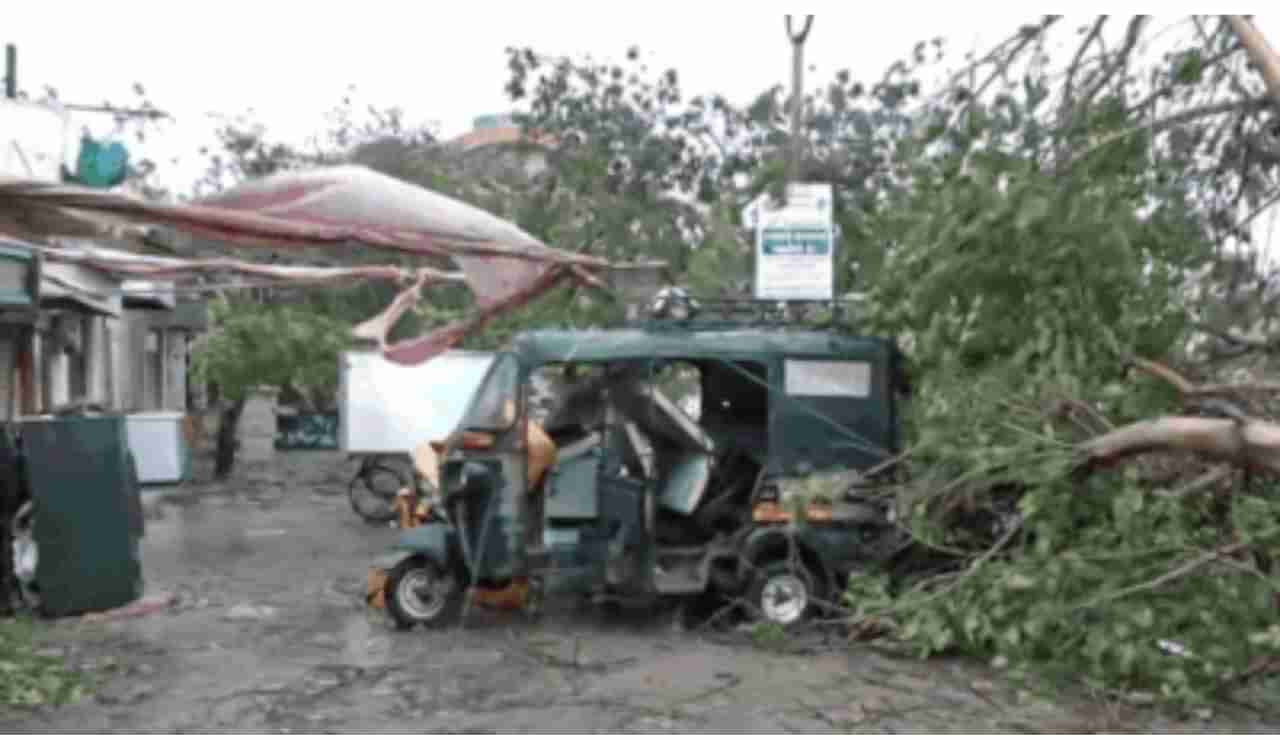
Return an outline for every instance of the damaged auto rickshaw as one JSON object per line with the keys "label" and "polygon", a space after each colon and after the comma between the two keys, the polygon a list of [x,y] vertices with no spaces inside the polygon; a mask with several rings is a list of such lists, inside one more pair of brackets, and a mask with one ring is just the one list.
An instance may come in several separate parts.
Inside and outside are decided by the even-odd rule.
{"label": "damaged auto rickshaw", "polygon": [[[394,550],[371,570],[371,595],[402,629],[455,622],[468,598],[534,604],[544,594],[572,593],[598,600],[638,603],[712,593],[741,603],[756,616],[785,626],[799,623],[838,600],[849,574],[891,555],[901,543],[890,505],[867,493],[893,466],[899,447],[898,399],[906,389],[899,350],[892,340],[856,336],[836,329],[818,331],[685,320],[606,330],[543,330],[524,333],[495,358],[456,430],[447,438],[418,446],[413,457],[422,484],[404,504],[405,529]],[[539,378],[556,386],[550,409],[541,411],[535,399]]]}

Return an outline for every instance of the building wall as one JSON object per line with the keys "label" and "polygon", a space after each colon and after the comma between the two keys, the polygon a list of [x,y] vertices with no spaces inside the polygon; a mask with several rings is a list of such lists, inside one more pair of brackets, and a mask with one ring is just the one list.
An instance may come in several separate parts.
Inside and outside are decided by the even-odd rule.
{"label": "building wall", "polygon": [[178,411],[187,411],[187,332],[176,330],[169,330],[165,332],[164,351],[165,361],[164,384],[164,406],[167,410]]}
{"label": "building wall", "polygon": [[111,409],[122,410],[130,408],[133,402],[132,381],[133,364],[130,360],[130,323],[123,318],[108,318],[105,322],[107,353],[110,358],[111,370],[109,381],[110,388],[108,396]]}
{"label": "building wall", "polygon": [[[111,348],[105,338],[108,319],[97,314],[68,312],[57,315],[51,322],[49,331],[38,333],[34,343],[36,392],[37,404],[41,411],[48,411],[71,402],[88,402],[113,408],[115,402],[111,394],[112,366]],[[19,339],[16,334],[10,341],[9,357],[0,357],[0,375],[11,376]],[[0,405],[5,403],[0,396]]]}
{"label": "building wall", "polygon": [[97,404],[109,405],[111,400],[108,386],[111,372],[111,354],[105,338],[107,318],[99,316],[85,317],[83,333],[85,340],[85,356],[88,360],[85,369],[86,396]]}
{"label": "building wall", "polygon": [[46,381],[49,385],[46,411],[50,411],[66,404],[71,400],[69,379],[70,369],[70,358],[67,352],[58,348],[51,341],[45,361],[49,364],[46,370]]}
{"label": "building wall", "polygon": [[17,353],[18,339],[20,335],[16,327],[6,327],[0,330],[0,419],[7,420],[11,418],[12,409],[17,407],[17,396],[18,388],[15,364]]}
{"label": "building wall", "polygon": [[150,311],[124,310],[121,319],[109,323],[109,341],[114,365],[112,379],[116,386],[112,392],[114,408],[127,412],[160,410],[187,411],[187,330],[154,327]]}

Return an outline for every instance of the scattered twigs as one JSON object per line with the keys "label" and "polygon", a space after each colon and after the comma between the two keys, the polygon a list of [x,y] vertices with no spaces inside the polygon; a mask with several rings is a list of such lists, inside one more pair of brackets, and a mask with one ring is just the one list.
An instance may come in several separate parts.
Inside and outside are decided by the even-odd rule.
{"label": "scattered twigs", "polygon": [[976,101],[983,96],[993,83],[1002,76],[1006,75],[1010,67],[1032,42],[1042,37],[1044,33],[1062,17],[1060,16],[1046,16],[1039,24],[1032,26],[1025,26],[1019,31],[1012,49],[1002,56],[997,52],[1010,42],[1005,42],[988,56],[985,61],[993,65],[994,69],[976,89],[970,91],[964,104],[957,108],[950,121],[949,127],[954,126]]}
{"label": "scattered twigs", "polygon": [[1265,212],[1267,212],[1278,202],[1280,202],[1280,190],[1270,195],[1255,208],[1237,223],[1236,229],[1242,231],[1261,215]]}
{"label": "scattered twigs", "polygon": [[[876,613],[859,617],[860,621],[876,620],[890,615],[904,608],[915,608],[935,601],[952,592],[981,569],[989,561],[1006,547],[1022,530],[1023,523],[1020,516],[1013,525],[988,549],[971,562],[968,568],[955,574],[950,583],[918,599],[912,600],[901,599],[894,606]],[[925,584],[921,583],[912,591],[919,590]],[[931,579],[928,583],[934,583],[938,579]]]}
{"label": "scattered twigs", "polygon": [[[1063,398],[1059,403],[1059,413],[1063,416],[1077,424],[1082,430],[1091,435],[1097,435],[1115,429],[1114,425],[1099,412],[1089,404],[1079,400],[1070,398]],[[1091,420],[1094,424],[1085,424],[1084,418]]]}
{"label": "scattered twigs", "polygon": [[[1201,322],[1193,322],[1192,327],[1198,330],[1239,348],[1240,352],[1230,352],[1232,356],[1251,351],[1258,351],[1268,353],[1280,350],[1280,338],[1255,338],[1246,336],[1229,329],[1223,329]],[[1280,202],[1280,195],[1276,198]]]}
{"label": "scattered twigs", "polygon": [[[1232,686],[1238,687],[1260,678],[1278,673],[1280,673],[1280,656],[1264,655],[1254,659],[1247,668],[1231,681]],[[1264,711],[1256,707],[1249,707],[1259,711]]]}
{"label": "scattered twigs", "polygon": [[1165,381],[1174,386],[1180,393],[1187,394],[1194,390],[1195,386],[1175,371],[1163,364],[1141,358],[1133,358],[1129,361],[1133,366],[1157,378]]}
{"label": "scattered twigs", "polygon": [[[1178,86],[1172,82],[1153,91],[1140,101],[1128,107],[1128,114],[1134,114],[1144,110],[1162,98],[1167,96]],[[1226,61],[1242,48],[1240,44],[1231,44],[1224,50],[1206,59],[1203,63],[1204,68],[1210,68]],[[1242,97],[1248,97],[1248,92],[1243,89],[1239,90]]]}
{"label": "scattered twigs", "polygon": [[1177,499],[1186,497],[1210,488],[1228,478],[1234,474],[1234,469],[1227,465],[1218,465],[1180,488],[1173,491],[1159,494],[1164,497]]}
{"label": "scattered twigs", "polygon": [[1063,102],[1060,114],[1060,120],[1064,120],[1069,117],[1074,99],[1074,82],[1085,54],[1098,38],[1103,28],[1109,19],[1109,16],[1103,15],[1097,19],[1084,39],[1080,44],[1067,70],[1063,91]]}
{"label": "scattered twigs", "polygon": [[950,91],[959,86],[967,76],[971,76],[980,68],[989,64],[999,64],[1001,59],[1014,56],[1017,52],[1008,52],[1011,46],[1021,50],[1027,37],[1028,28],[1036,29],[1035,33],[1039,33],[1058,19],[1054,16],[1048,16],[1037,26],[1023,27],[991,48],[985,56],[975,61],[953,74],[943,90]]}
{"label": "scattered twigs", "polygon": [[1087,157],[1110,145],[1144,132],[1154,134],[1201,119],[1236,112],[1246,112],[1260,110],[1273,102],[1267,98],[1249,98],[1241,100],[1231,100],[1211,103],[1179,111],[1102,137],[1075,155],[1066,165],[1065,169],[1075,165]]}
{"label": "scattered twigs", "polygon": [[1127,67],[1129,58],[1141,37],[1142,29],[1148,16],[1134,16],[1129,24],[1124,43],[1112,62],[1100,74],[1092,86],[1082,95],[1081,100],[1084,104],[1090,103],[1115,76],[1117,71]]}
{"label": "scattered twigs", "polygon": [[[1156,362],[1135,357],[1131,362],[1133,366],[1169,383],[1185,396],[1190,397],[1221,396],[1261,393],[1280,393],[1280,383],[1272,383],[1194,384],[1167,366]],[[1259,347],[1268,346],[1263,340],[1246,340]]]}
{"label": "scattered twigs", "polygon": [[1184,577],[1211,563],[1227,557],[1246,548],[1248,543],[1235,543],[1203,554],[1153,579],[1105,594],[1073,607],[1071,611],[1077,611],[1095,608],[1109,602],[1118,600],[1136,594],[1154,590]]}

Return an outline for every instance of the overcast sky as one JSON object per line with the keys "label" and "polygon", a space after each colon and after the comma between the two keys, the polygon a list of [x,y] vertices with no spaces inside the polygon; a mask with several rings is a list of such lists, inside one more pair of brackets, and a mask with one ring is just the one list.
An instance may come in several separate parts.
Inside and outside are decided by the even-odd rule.
{"label": "overcast sky", "polygon": [[[413,120],[438,122],[445,137],[466,131],[475,116],[507,110],[504,46],[527,45],[549,54],[586,54],[619,60],[632,43],[640,46],[654,67],[677,67],[688,92],[717,91],[743,101],[770,85],[788,80],[790,59],[781,14],[727,14],[720,4],[682,3],[601,4],[596,10],[554,12],[556,4],[484,6],[482,12],[435,12],[436,4],[367,0],[330,6],[318,3],[248,2],[185,3],[171,2],[70,3],[46,0],[26,4],[18,15],[5,14],[2,36],[19,46],[19,77],[23,88],[37,94],[46,83],[58,89],[64,101],[91,103],[131,99],[131,83],[141,81],[152,101],[175,116],[149,154],[191,154],[208,135],[211,112],[238,112],[251,107],[281,135],[304,137],[323,126],[322,113],[339,101],[347,84],[356,83],[361,101],[403,107]],[[929,12],[869,19],[863,12],[817,16],[806,51],[819,80],[846,66],[859,77],[874,78],[921,39],[943,35],[965,49],[981,41],[984,26],[1005,33],[1020,20],[1007,14]]]}
{"label": "overcast sky", "polygon": [[[47,84],[58,89],[64,102],[130,101],[133,82],[143,83],[151,100],[174,116],[137,155],[151,156],[168,171],[167,185],[185,190],[198,172],[198,147],[209,140],[211,112],[238,113],[252,107],[277,135],[297,140],[324,128],[323,113],[340,100],[347,85],[356,84],[361,102],[404,107],[411,121],[435,121],[446,138],[467,130],[474,116],[507,110],[504,46],[525,44],[545,53],[619,59],[630,45],[640,45],[653,67],[677,67],[688,94],[716,91],[743,102],[770,85],[788,80],[790,57],[781,14],[745,13],[739,6],[709,2],[600,4],[588,12],[568,3],[450,5],[374,0],[336,4],[231,0],[200,3],[146,0],[97,3],[47,0],[21,3],[21,13],[5,13],[0,40],[18,44],[20,85],[35,95]],[[835,3],[846,13],[818,13],[806,50],[815,84],[844,67],[863,80],[875,78],[922,39],[944,36],[957,63],[965,50],[989,46],[1036,16],[967,3],[902,5],[908,11],[889,15],[894,6]],[[1280,42],[1280,17],[1260,16],[1257,21],[1268,38]],[[76,125],[92,122],[99,133],[109,120],[80,117]],[[1076,26],[1088,18],[1068,18],[1064,26]],[[1156,18],[1157,29],[1179,19]],[[177,155],[184,161],[175,169],[168,160]]]}

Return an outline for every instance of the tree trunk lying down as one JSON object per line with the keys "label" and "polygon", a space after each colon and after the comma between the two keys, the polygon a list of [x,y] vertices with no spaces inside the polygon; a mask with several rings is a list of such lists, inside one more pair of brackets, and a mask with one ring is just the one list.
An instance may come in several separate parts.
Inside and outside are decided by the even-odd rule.
{"label": "tree trunk lying down", "polygon": [[1196,417],[1170,416],[1130,424],[1083,443],[1082,448],[1090,463],[1106,465],[1130,456],[1147,452],[1166,451],[1200,454],[1223,461],[1280,474],[1280,425],[1255,419],[1240,420]]}

